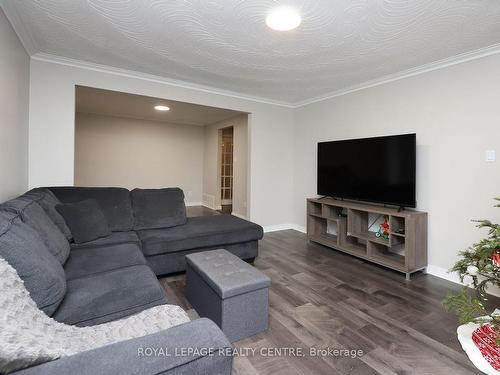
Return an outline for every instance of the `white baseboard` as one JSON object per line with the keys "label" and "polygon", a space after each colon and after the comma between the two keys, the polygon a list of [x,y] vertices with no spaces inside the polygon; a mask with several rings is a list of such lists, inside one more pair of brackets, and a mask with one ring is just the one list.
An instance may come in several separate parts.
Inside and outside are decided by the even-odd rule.
{"label": "white baseboard", "polygon": [[245,220],[248,220],[248,218],[244,215],[239,214],[234,212],[231,213],[232,215]]}
{"label": "white baseboard", "polygon": [[276,225],[266,226],[263,227],[264,233],[266,233],[291,229],[290,226],[292,224],[280,224]]}
{"label": "white baseboard", "polygon": [[222,210],[222,206],[218,205],[220,206],[212,206],[208,204],[206,204],[202,202],[198,205],[214,210]]}
{"label": "white baseboard", "polygon": [[201,206],[203,205],[202,202],[187,202],[184,204],[188,207],[195,206]]}
{"label": "white baseboard", "polygon": [[292,224],[290,229],[292,229],[298,231],[302,233],[306,233],[306,227],[301,226],[294,224]]}
{"label": "white baseboard", "polygon": [[264,232],[266,233],[284,230],[288,230],[292,229],[304,233],[306,232],[305,227],[302,227],[295,224],[277,224],[279,225],[264,226]]}
{"label": "white baseboard", "polygon": [[433,265],[428,265],[425,271],[426,273],[458,284],[465,285],[459,281],[461,280],[460,279],[457,273],[451,273],[445,268]]}
{"label": "white baseboard", "polygon": [[[446,280],[460,285],[467,285],[460,281],[458,274],[454,272],[453,273],[442,267],[432,265],[428,265],[426,269],[426,273]],[[489,294],[500,297],[500,289],[496,288],[489,288],[488,291]]]}

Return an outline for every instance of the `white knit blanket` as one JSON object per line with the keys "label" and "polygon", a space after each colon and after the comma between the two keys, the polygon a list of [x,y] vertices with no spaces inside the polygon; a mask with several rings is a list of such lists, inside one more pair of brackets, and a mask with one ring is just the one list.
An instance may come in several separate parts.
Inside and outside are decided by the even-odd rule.
{"label": "white knit blanket", "polygon": [[38,309],[17,273],[4,259],[0,257],[0,373],[8,373],[16,370],[113,343],[151,334],[190,321],[187,315],[179,306],[169,305],[163,305],[154,307],[124,319],[89,327],[77,327],[57,322]]}

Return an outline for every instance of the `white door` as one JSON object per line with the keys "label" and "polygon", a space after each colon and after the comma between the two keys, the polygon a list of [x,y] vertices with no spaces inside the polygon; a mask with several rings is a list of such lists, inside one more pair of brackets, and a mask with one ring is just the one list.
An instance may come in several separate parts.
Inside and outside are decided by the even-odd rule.
{"label": "white door", "polygon": [[221,205],[232,205],[232,201],[233,173],[233,127],[222,129],[221,154]]}

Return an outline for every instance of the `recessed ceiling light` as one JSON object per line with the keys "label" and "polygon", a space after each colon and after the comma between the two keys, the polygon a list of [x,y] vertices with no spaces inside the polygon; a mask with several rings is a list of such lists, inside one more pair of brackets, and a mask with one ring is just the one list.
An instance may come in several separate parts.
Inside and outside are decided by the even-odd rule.
{"label": "recessed ceiling light", "polygon": [[155,110],[160,111],[168,111],[171,109],[167,106],[161,105],[156,105],[154,108]]}
{"label": "recessed ceiling light", "polygon": [[287,31],[297,28],[301,23],[301,17],[298,11],[292,7],[286,6],[279,6],[272,9],[266,18],[266,24],[272,29],[279,31]]}

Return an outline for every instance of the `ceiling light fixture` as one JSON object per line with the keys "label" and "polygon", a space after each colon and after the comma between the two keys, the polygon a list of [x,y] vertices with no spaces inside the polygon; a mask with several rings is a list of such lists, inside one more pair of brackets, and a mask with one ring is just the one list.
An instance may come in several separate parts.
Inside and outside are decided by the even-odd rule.
{"label": "ceiling light fixture", "polygon": [[266,18],[266,23],[271,29],[279,31],[288,31],[297,28],[301,23],[301,17],[298,11],[292,7],[286,6],[278,6],[270,11]]}
{"label": "ceiling light fixture", "polygon": [[160,111],[168,111],[171,109],[167,106],[161,105],[156,105],[154,108],[155,110]]}

